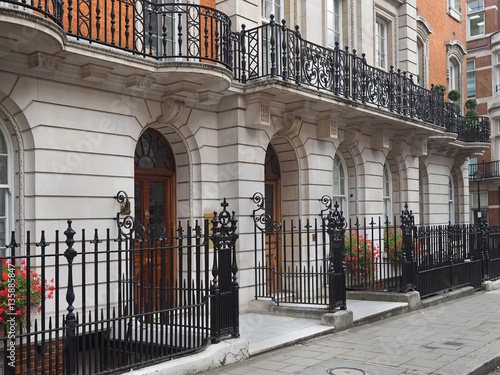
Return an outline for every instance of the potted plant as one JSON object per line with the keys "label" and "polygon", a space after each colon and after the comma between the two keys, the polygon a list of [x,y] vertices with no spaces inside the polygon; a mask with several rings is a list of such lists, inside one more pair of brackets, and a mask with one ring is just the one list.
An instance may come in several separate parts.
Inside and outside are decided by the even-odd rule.
{"label": "potted plant", "polygon": [[433,89],[442,93],[446,92],[447,89],[445,85],[439,84],[433,86]]}
{"label": "potted plant", "polygon": [[350,281],[351,285],[360,284],[373,281],[375,272],[375,265],[379,257],[379,252],[377,247],[373,245],[373,242],[367,238],[367,235],[361,235],[356,231],[347,231],[345,235],[345,263],[348,282]]}
{"label": "potted plant", "polygon": [[448,94],[448,99],[454,102],[456,102],[460,99],[461,95],[459,91],[457,90],[451,90]]}
{"label": "potted plant", "polygon": [[[21,260],[21,265],[17,266],[15,260],[13,265],[9,259],[0,259],[0,330],[1,334],[7,334],[13,325],[9,324],[9,319],[15,317],[16,328],[25,327],[30,323],[26,321],[28,313],[27,308],[29,300],[31,311],[41,310],[40,305],[43,299],[52,298],[54,293],[54,286],[49,284],[46,280],[42,281],[41,276],[32,268],[28,274],[25,260]],[[45,282],[45,291],[46,295],[42,295],[42,282]]]}
{"label": "potted plant", "polygon": [[475,110],[475,109],[478,105],[477,99],[471,98],[465,102],[465,107],[469,110]]}

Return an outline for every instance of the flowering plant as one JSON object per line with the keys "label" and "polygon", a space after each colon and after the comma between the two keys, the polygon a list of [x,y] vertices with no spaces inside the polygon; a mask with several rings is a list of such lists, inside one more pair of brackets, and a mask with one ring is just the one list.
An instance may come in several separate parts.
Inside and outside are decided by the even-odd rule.
{"label": "flowering plant", "polygon": [[384,248],[389,260],[395,262],[400,262],[402,258],[403,249],[403,245],[402,232],[398,230],[393,227],[385,230],[384,233]]}
{"label": "flowering plant", "polygon": [[31,309],[41,311],[41,303],[43,299],[49,299],[53,298],[55,287],[44,280],[46,295],[42,295],[42,283],[41,276],[32,268],[28,274],[25,260],[21,260],[21,267],[16,266],[16,260],[13,265],[8,259],[0,259],[0,331],[5,332],[8,320],[15,316],[16,326],[25,325],[28,312],[28,300]]}
{"label": "flowering plant", "polygon": [[373,242],[367,238],[367,235],[358,235],[357,231],[348,231],[345,235],[345,261],[347,273],[354,277],[361,278],[369,280],[373,280],[375,271],[375,266],[376,262],[379,257],[379,252],[377,247],[373,245]]}

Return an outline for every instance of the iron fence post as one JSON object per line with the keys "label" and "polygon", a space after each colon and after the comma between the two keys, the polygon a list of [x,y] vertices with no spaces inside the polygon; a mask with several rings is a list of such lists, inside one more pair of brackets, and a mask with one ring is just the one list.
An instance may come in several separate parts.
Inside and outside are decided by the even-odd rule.
{"label": "iron fence post", "polygon": [[64,346],[65,375],[72,375],[76,374],[76,352],[77,348],[76,325],[76,317],[74,313],[74,308],[73,303],[75,299],[75,296],[73,284],[73,261],[77,254],[76,250],[73,248],[75,232],[71,226],[72,220],[67,220],[68,228],[64,233],[66,236],[66,241],[67,249],[64,254],[68,263],[68,287],[66,295],[66,300],[68,304],[67,310],[68,312],[65,319],[66,332]]}
{"label": "iron fence post", "polygon": [[339,307],[343,310],[347,309],[346,302],[346,283],[345,260],[345,246],[344,242],[346,223],[342,213],[338,211],[339,206],[337,202],[326,218],[327,222],[327,232],[329,236],[330,245],[328,271],[328,276],[329,288],[328,292],[329,300],[329,312],[335,312],[335,307]]}
{"label": "iron fence post", "polygon": [[479,226],[480,232],[481,255],[482,273],[482,281],[486,281],[489,280],[489,243],[488,238],[489,234],[488,225],[487,221],[481,217]]}
{"label": "iron fence post", "polygon": [[214,212],[214,217],[211,221],[213,228],[213,232],[212,239],[214,246],[212,274],[213,278],[211,288],[212,305],[211,308],[211,329],[212,343],[220,343],[220,288],[218,279],[219,275],[218,259],[220,243],[220,220],[218,219],[217,212]]}
{"label": "iron fence post", "polygon": [[415,289],[415,275],[414,268],[413,245],[413,234],[415,229],[414,218],[412,211],[408,211],[408,205],[406,202],[405,209],[401,215],[401,226],[403,239],[402,246],[403,244],[402,261],[403,261],[402,274],[403,283],[402,287],[404,292]]}
{"label": "iron fence post", "polygon": [[233,331],[232,338],[240,337],[239,326],[239,286],[237,274],[238,270],[237,262],[236,257],[236,243],[239,237],[240,236],[236,233],[237,227],[237,223],[238,221],[235,215],[235,213],[233,210],[231,220],[231,230],[232,235],[231,244],[233,254],[232,255],[232,264],[231,268],[232,274],[232,284],[233,306],[234,319],[233,324]]}

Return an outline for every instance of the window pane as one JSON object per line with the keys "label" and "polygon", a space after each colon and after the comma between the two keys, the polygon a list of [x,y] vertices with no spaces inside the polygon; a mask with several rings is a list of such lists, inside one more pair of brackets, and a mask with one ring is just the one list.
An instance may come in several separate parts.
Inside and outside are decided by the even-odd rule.
{"label": "window pane", "polygon": [[8,159],[7,155],[0,155],[0,184],[6,184],[8,183],[7,172],[7,159]]}
{"label": "window pane", "polygon": [[483,35],[485,32],[485,30],[484,13],[478,13],[480,14],[476,14],[469,16],[469,21],[470,35],[472,36]]}
{"label": "window pane", "polygon": [[470,71],[475,69],[475,61],[468,61],[467,64],[467,71]]}
{"label": "window pane", "polygon": [[476,1],[468,3],[468,7],[467,9],[468,13],[469,13],[482,10],[483,8],[484,10],[484,0],[479,0],[481,1]]}
{"label": "window pane", "polygon": [[376,50],[377,66],[381,68],[386,69],[386,56],[387,40],[386,42],[387,36],[387,27],[386,23],[381,20],[377,19],[376,24]]}
{"label": "window pane", "polygon": [[[0,220],[4,221],[6,214],[6,203],[7,193],[7,189],[3,188],[4,189],[0,189]],[[0,245],[4,246],[3,245],[1,242]]]}
{"label": "window pane", "polygon": [[467,96],[475,96],[476,94],[476,86],[475,73],[467,73]]}

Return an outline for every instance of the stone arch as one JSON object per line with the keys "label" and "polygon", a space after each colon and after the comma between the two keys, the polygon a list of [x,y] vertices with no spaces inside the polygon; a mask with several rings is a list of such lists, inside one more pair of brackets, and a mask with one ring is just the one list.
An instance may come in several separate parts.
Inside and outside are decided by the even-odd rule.
{"label": "stone arch", "polygon": [[348,147],[341,144],[336,150],[343,158],[347,170],[348,182],[348,190],[347,194],[348,204],[348,209],[349,217],[345,217],[348,221],[349,219],[355,220],[360,213],[359,210],[359,201],[364,199],[364,197],[359,197],[358,193],[362,191],[359,189],[360,183],[360,175],[364,175],[364,165],[361,153],[358,147]]}
{"label": "stone arch", "polygon": [[26,164],[34,165],[34,153],[26,153],[26,150],[34,150],[34,141],[30,126],[28,121],[22,110],[13,99],[3,92],[0,91],[0,120],[5,126],[6,130],[9,134],[10,138],[9,140],[13,150],[14,159],[12,164],[14,169],[14,178],[13,185],[17,187],[14,193],[14,227],[18,233],[17,237],[18,241],[23,242],[26,230],[26,202],[25,198],[26,186]]}
{"label": "stone arch", "polygon": [[187,219],[192,220],[195,216],[195,209],[196,203],[194,196],[201,197],[201,185],[194,182],[194,175],[200,175],[201,161],[199,152],[199,148],[194,136],[186,124],[178,127],[162,122],[154,122],[142,128],[140,134],[138,134],[134,144],[135,150],[135,144],[145,130],[149,128],[152,128],[159,132],[167,141],[172,151],[174,157],[176,168],[175,176],[176,204],[176,210],[177,220],[182,220]]}
{"label": "stone arch", "polygon": [[[281,218],[285,219],[301,217],[302,213],[301,195],[300,193],[302,186],[301,170],[303,170],[301,166],[301,160],[305,158],[305,154],[302,146],[297,147],[298,137],[294,137],[292,140],[287,137],[279,136],[275,136],[270,139],[269,143],[274,149],[279,160],[281,176],[280,175],[281,193]],[[304,154],[303,158],[300,154]]]}
{"label": "stone arch", "polygon": [[469,212],[464,208],[468,206],[465,201],[466,197],[468,198],[468,194],[466,194],[464,178],[461,168],[456,163],[450,170],[450,177],[452,180],[454,191],[454,215],[455,223],[463,223],[467,221]]}
{"label": "stone arch", "polygon": [[408,200],[408,192],[407,169],[406,165],[405,160],[401,154],[395,154],[389,153],[386,159],[389,168],[391,172],[392,180],[392,198],[393,196],[392,207],[393,215],[397,215],[397,213],[401,212],[404,205]]}
{"label": "stone arch", "polygon": [[430,205],[429,198],[429,177],[426,163],[424,161],[421,157],[419,164],[419,202],[420,220],[419,224],[426,225],[430,223],[430,213],[429,209]]}

